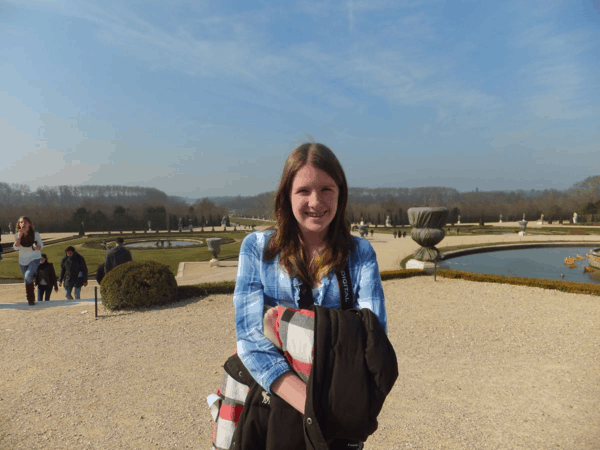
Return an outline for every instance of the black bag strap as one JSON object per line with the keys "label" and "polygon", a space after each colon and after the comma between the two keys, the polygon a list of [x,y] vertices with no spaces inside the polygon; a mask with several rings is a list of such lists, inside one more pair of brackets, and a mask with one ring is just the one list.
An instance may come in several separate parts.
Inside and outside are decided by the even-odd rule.
{"label": "black bag strap", "polygon": [[[340,309],[345,310],[350,309],[354,307],[354,301],[352,284],[348,262],[343,270],[336,273],[340,295]],[[309,309],[314,303],[313,293],[311,288],[303,282],[300,289],[299,309]]]}
{"label": "black bag strap", "polygon": [[354,307],[354,301],[352,284],[349,267],[349,263],[346,263],[345,269],[336,273],[338,281],[340,296],[340,306],[341,310],[346,310],[350,309]]}
{"label": "black bag strap", "polygon": [[313,295],[312,288],[305,283],[301,283],[300,290],[299,309],[310,309],[310,307],[314,305],[314,300]]}

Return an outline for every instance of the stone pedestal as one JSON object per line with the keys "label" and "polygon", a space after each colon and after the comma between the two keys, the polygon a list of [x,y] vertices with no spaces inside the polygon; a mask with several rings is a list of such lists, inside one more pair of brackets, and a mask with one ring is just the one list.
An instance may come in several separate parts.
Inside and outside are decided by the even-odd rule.
{"label": "stone pedestal", "polygon": [[218,259],[214,259],[214,258],[209,261],[209,267],[220,267],[220,261]]}
{"label": "stone pedestal", "polygon": [[527,235],[526,231],[521,231],[517,234],[520,236],[524,236]]}
{"label": "stone pedestal", "polygon": [[[427,261],[421,261],[414,259],[410,259],[406,264],[406,269],[415,269],[424,270],[429,273],[433,273],[435,270],[435,263]],[[437,266],[438,270],[443,269],[448,269],[449,267],[448,265],[442,262],[438,262]]]}

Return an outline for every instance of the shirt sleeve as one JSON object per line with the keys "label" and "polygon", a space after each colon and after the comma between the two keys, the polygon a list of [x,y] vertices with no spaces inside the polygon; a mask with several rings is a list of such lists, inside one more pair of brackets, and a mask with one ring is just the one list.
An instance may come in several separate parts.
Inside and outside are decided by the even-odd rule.
{"label": "shirt sleeve", "polygon": [[358,263],[359,261],[358,276],[357,297],[359,308],[366,308],[372,311],[378,318],[387,335],[387,315],[385,305],[385,300],[382,286],[381,279],[375,252],[370,243],[365,239],[360,239],[358,246]]}
{"label": "shirt sleeve", "polygon": [[37,242],[37,246],[43,248],[44,246],[44,244],[40,234],[38,233],[40,232],[35,232],[35,237]]}
{"label": "shirt sleeve", "polygon": [[262,251],[257,242],[257,232],[245,237],[240,250],[237,279],[234,294],[234,301],[237,339],[237,351],[242,361],[253,377],[268,393],[270,390],[272,383],[285,373],[291,371],[291,368],[283,356],[263,334],[263,319],[265,303],[264,296],[264,288],[261,278]]}

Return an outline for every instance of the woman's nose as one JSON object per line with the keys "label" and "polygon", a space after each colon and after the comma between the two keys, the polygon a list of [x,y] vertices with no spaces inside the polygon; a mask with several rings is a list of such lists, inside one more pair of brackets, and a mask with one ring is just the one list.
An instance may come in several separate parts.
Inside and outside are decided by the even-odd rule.
{"label": "woman's nose", "polygon": [[318,191],[312,191],[309,197],[309,205],[318,205],[320,202],[320,196]]}

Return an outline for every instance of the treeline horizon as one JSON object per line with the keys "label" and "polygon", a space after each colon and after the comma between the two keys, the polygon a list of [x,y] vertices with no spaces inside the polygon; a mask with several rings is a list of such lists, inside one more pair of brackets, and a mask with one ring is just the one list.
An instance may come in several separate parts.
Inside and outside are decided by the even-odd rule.
{"label": "treeline horizon", "polygon": [[[82,220],[86,231],[144,230],[150,220],[154,229],[177,229],[181,217],[183,226],[220,226],[223,216],[232,215],[273,219],[274,191],[248,196],[203,198],[195,201],[167,194],[155,188],[112,185],[102,186],[93,185],[41,187],[32,192],[28,185],[0,183],[0,226],[6,231],[10,222],[15,226],[17,218],[23,215],[30,217],[36,226],[46,232],[59,231],[79,231]],[[370,223],[384,224],[387,216],[397,225],[408,225],[407,210],[412,207],[427,206],[442,206],[449,209],[448,223],[457,223],[459,214],[462,223],[485,222],[498,222],[501,213],[504,221],[520,221],[524,213],[529,221],[538,220],[542,213],[547,221],[570,221],[575,211],[579,215],[581,223],[600,222],[600,206],[600,176],[591,176],[567,189],[495,191],[481,191],[461,192],[454,188],[440,187],[396,188],[349,188],[348,219],[355,223],[362,218]]]}
{"label": "treeline horizon", "polygon": [[182,226],[219,226],[224,215],[228,215],[227,208],[217,205],[209,199],[199,199],[191,204],[181,197],[171,196],[155,188],[112,185],[104,186],[87,185],[83,186],[72,186],[66,185],[54,187],[43,186],[32,192],[28,185],[0,183],[0,227],[5,231],[9,230],[8,224],[12,224],[13,232],[19,216],[26,216],[31,219],[37,231],[54,232],[80,231],[82,222],[85,232],[130,230],[141,231],[147,229],[150,221],[152,230],[177,230],[181,219]]}
{"label": "treeline horizon", "polygon": [[[448,223],[456,224],[459,216],[462,223],[498,222],[501,213],[503,221],[520,221],[524,213],[528,221],[538,220],[543,212],[545,221],[570,221],[575,211],[579,215],[580,223],[596,221],[600,222],[600,210],[600,176],[591,176],[567,189],[523,190],[501,191],[479,191],[461,192],[454,188],[440,187],[396,188],[372,188],[350,187],[347,214],[349,220],[354,224],[362,219],[371,223],[384,224],[388,215],[394,225],[408,225],[407,210],[412,207],[428,206],[433,207],[445,207],[449,209]],[[271,191],[253,196],[212,198],[219,205],[235,211],[235,215],[273,219],[273,208],[275,192]]]}

